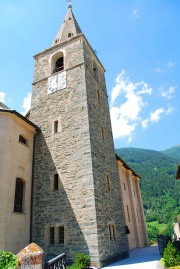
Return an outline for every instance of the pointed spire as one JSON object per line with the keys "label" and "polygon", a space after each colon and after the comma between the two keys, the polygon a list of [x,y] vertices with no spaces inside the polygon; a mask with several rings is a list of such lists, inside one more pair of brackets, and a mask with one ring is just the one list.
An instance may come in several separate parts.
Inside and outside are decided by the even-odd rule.
{"label": "pointed spire", "polygon": [[52,45],[53,46],[54,46],[58,44],[62,43],[76,36],[82,32],[80,28],[72,11],[72,8],[71,1],[68,1],[69,5],[68,6],[68,11],[64,21]]}

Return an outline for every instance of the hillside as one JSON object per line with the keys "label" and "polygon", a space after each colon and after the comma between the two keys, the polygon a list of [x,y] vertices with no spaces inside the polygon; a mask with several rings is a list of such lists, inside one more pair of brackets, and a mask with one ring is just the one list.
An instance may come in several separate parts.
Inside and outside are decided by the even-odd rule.
{"label": "hillside", "polygon": [[175,146],[161,152],[164,153],[166,155],[175,159],[180,163],[180,145],[176,145],[178,146]]}
{"label": "hillside", "polygon": [[140,183],[142,194],[144,208],[147,221],[154,221],[158,220],[160,224],[161,223],[168,223],[173,220],[173,215],[177,213],[175,211],[180,212],[180,182],[175,179],[178,163],[179,161],[168,156],[161,152],[150,150],[134,148],[123,148],[116,150],[117,154],[124,159],[131,168],[142,178]]}

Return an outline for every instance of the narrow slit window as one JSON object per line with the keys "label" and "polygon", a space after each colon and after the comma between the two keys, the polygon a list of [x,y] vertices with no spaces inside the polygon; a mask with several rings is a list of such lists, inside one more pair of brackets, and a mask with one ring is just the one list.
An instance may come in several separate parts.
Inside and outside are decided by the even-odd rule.
{"label": "narrow slit window", "polygon": [[124,189],[126,192],[126,184],[124,182]]}
{"label": "narrow slit window", "polygon": [[112,240],[112,236],[111,225],[108,225],[109,232],[109,236],[110,240]]}
{"label": "narrow slit window", "polygon": [[93,74],[97,82],[99,82],[98,69],[96,64],[94,60],[93,63]]}
{"label": "narrow slit window", "polygon": [[104,142],[105,137],[104,133],[104,129],[105,128],[101,127],[101,138]]}
{"label": "narrow slit window", "polygon": [[116,234],[115,225],[112,225],[113,239],[115,242],[116,238]]}
{"label": "narrow slit window", "polygon": [[22,180],[18,178],[16,180],[15,192],[14,207],[14,212],[22,212],[23,210],[23,198],[24,188],[24,184]]}
{"label": "narrow slit window", "polygon": [[109,234],[109,238],[111,241],[115,241],[116,239],[116,232],[115,225],[111,224],[108,225]]}
{"label": "narrow slit window", "polygon": [[58,121],[55,121],[54,124],[54,132],[55,134],[58,133],[59,125]]}
{"label": "narrow slit window", "polygon": [[128,205],[126,206],[127,210],[128,221],[130,222],[131,221],[130,218],[129,210]]}
{"label": "narrow slit window", "polygon": [[99,90],[97,91],[98,103],[100,104],[101,99],[100,98],[100,91]]}
{"label": "narrow slit window", "polygon": [[27,140],[21,135],[19,135],[19,142],[21,142],[23,144],[27,145]]}
{"label": "narrow slit window", "polygon": [[59,178],[58,174],[55,174],[54,177],[54,190],[58,190],[59,188]]}
{"label": "narrow slit window", "polygon": [[64,244],[64,226],[60,226],[59,229],[59,244]]}
{"label": "narrow slit window", "polygon": [[55,242],[55,231],[54,227],[50,227],[50,244],[52,244],[52,246]]}
{"label": "narrow slit window", "polygon": [[107,186],[109,192],[111,189],[111,182],[109,176],[106,176]]}

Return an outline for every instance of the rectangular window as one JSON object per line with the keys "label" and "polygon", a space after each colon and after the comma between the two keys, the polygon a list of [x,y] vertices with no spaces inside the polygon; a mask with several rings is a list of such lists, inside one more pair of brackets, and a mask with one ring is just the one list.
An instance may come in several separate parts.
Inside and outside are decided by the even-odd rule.
{"label": "rectangular window", "polygon": [[14,212],[22,212],[23,210],[23,199],[24,185],[23,181],[19,178],[16,179],[15,191],[14,206]]}
{"label": "rectangular window", "polygon": [[58,121],[55,121],[54,124],[54,134],[58,133]]}
{"label": "rectangular window", "polygon": [[50,227],[50,244],[52,244],[52,246],[55,242],[55,232],[54,234],[55,230],[54,227]]}
{"label": "rectangular window", "polygon": [[58,174],[55,174],[54,177],[54,190],[58,190],[59,188],[59,178]]}
{"label": "rectangular window", "polygon": [[59,244],[64,244],[64,226],[60,226],[59,229]]}

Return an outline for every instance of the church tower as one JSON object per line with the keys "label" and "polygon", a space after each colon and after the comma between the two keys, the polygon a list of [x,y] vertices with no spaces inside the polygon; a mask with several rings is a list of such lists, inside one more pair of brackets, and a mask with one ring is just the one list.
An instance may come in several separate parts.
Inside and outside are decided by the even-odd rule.
{"label": "church tower", "polygon": [[64,251],[67,255],[68,261],[72,261],[76,253],[85,253],[90,256],[92,265],[100,266],[106,264],[113,260],[127,255],[128,251],[127,239],[124,228],[125,224],[123,207],[113,142],[107,94],[104,73],[104,68],[82,32],[74,16],[71,5],[69,5],[66,17],[51,47],[44,51],[34,56],[35,60],[31,110],[30,118],[33,123],[40,127],[41,131],[36,137],[35,146],[33,175],[32,214],[32,241],[40,245],[48,255],[58,255]]}

